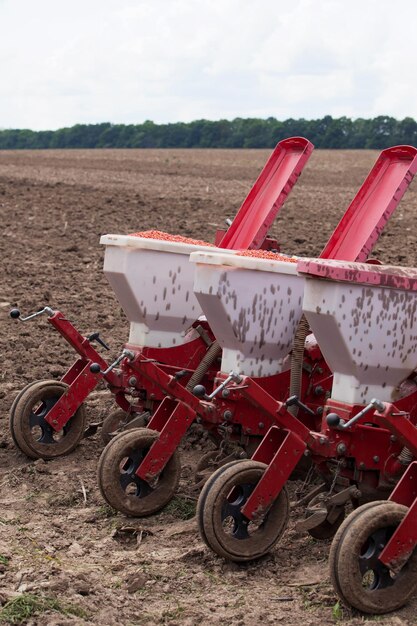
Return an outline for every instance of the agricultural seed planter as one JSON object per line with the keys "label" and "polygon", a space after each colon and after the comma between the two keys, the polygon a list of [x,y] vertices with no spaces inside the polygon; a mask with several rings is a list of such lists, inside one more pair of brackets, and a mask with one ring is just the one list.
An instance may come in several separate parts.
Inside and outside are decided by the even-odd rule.
{"label": "agricultural seed planter", "polygon": [[[103,348],[108,348],[97,332],[84,337],[63,314],[48,307],[26,318],[21,318],[18,309],[11,312],[12,317],[25,321],[45,313],[50,323],[78,353],[79,358],[60,381],[45,380],[31,383],[18,394],[11,408],[10,427],[15,444],[29,457],[48,459],[66,454],[76,447],[80,439],[96,432],[97,424],[85,430],[85,414],[83,402],[102,379],[107,383],[119,408],[106,419],[102,431],[107,442],[111,432],[128,423],[143,425],[145,415],[153,411],[165,396],[151,378],[146,378],[126,366],[133,352],[149,364],[158,364],[167,375],[172,375],[184,386],[192,386],[202,381],[210,387],[217,369],[215,362],[219,354],[219,349],[206,322],[197,319],[202,313],[192,291],[193,274],[188,259],[190,253],[200,247],[179,241],[159,241],[133,237],[110,236],[102,238],[106,246],[105,271],[123,305],[131,324],[129,343],[124,351],[110,366],[91,344],[97,341]],[[277,247],[277,242],[266,237],[268,230],[312,153],[313,145],[304,138],[292,138],[279,142],[227,231],[219,238],[218,247],[228,249]],[[97,364],[95,373],[90,370],[92,364]]]}
{"label": "agricultural seed planter", "polygon": [[[276,444],[282,439],[283,423],[276,414],[277,405],[295,433],[294,439],[320,427],[323,409],[331,383],[330,372],[315,341],[311,337],[304,351],[305,327],[300,335],[296,332],[302,313],[302,302],[305,279],[297,273],[295,262],[252,257],[250,253],[234,254],[207,249],[191,255],[191,260],[197,264],[194,286],[195,294],[222,349],[222,368],[216,377],[214,390],[210,395],[203,385],[196,385],[192,391],[151,363],[145,362],[139,354],[134,354],[124,366],[147,377],[167,395],[149,422],[147,429],[124,432],[112,440],[102,453],[98,469],[99,486],[106,501],[123,513],[140,516],[155,512],[173,495],[179,474],[178,444],[192,422],[198,421],[217,438],[221,435],[228,449],[235,446],[234,457],[250,454],[271,427],[278,424]],[[347,211],[322,254],[337,257],[341,254],[353,259],[365,259],[413,175],[417,166],[416,149],[407,147],[398,147],[384,152]],[[310,525],[318,535],[328,534],[335,529],[325,510],[324,518]],[[269,413],[248,398],[248,389],[255,390],[274,410]],[[291,451],[293,439],[290,432],[285,449],[294,461],[290,474],[304,454]],[[290,373],[286,362],[294,340],[292,378],[290,385]],[[284,406],[289,387],[301,389]],[[215,451],[216,461],[224,462],[227,458]],[[251,559],[258,554],[255,550],[246,557]],[[363,228],[356,228],[361,215]],[[291,414],[299,409],[299,420]],[[265,545],[260,545],[261,554],[266,551]]]}
{"label": "agricultural seed planter", "polygon": [[[250,460],[228,464],[213,474],[201,492],[198,507],[198,521],[203,539],[216,553],[233,560],[250,560],[267,552],[281,536],[286,524],[288,505],[285,484],[299,459],[307,454],[327,487],[326,493],[317,488],[308,496],[308,518],[299,523],[299,529],[320,528],[329,535],[341,526],[335,537],[330,561],[333,580],[337,591],[345,602],[367,612],[384,612],[396,608],[405,602],[415,586],[417,561],[411,554],[416,542],[415,520],[416,466],[412,461],[417,455],[417,385],[414,379],[417,362],[417,269],[313,259],[298,262],[299,275],[305,277],[303,310],[333,374],[332,396],[325,404],[320,430],[311,430],[247,376],[229,387],[230,393],[242,394],[260,417],[275,421]],[[345,504],[350,500],[355,507],[363,503],[342,525]],[[386,498],[398,483],[387,504],[368,501]]]}

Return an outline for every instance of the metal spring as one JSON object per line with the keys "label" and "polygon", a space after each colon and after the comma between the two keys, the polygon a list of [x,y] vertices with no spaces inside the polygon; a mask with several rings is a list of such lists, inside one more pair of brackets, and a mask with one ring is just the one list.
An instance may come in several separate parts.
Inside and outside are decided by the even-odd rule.
{"label": "metal spring", "polygon": [[405,465],[409,465],[412,461],[414,457],[412,453],[407,447],[403,447],[403,448],[398,456],[398,460],[401,464]]}
{"label": "metal spring", "polygon": [[[292,350],[291,361],[290,388],[290,396],[296,395],[299,399],[301,395],[302,369],[304,354],[305,340],[309,332],[309,325],[304,315],[303,315],[301,319],[294,338]],[[288,411],[296,417],[298,413],[298,408],[296,405],[289,407]]]}
{"label": "metal spring", "polygon": [[211,345],[207,351],[188,382],[186,389],[192,391],[195,385],[199,384],[210,367],[221,353],[221,347],[217,341],[214,341]]}

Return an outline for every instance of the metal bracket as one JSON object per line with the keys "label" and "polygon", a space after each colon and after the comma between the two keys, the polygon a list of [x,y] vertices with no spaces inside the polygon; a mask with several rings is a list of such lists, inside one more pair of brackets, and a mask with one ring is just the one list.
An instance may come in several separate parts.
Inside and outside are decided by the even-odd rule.
{"label": "metal bracket", "polygon": [[327,417],[327,422],[328,426],[343,430],[349,429],[351,426],[371,411],[374,410],[382,414],[385,410],[385,404],[377,399],[373,398],[368,405],[348,421],[345,423],[341,418],[334,413],[330,413]]}
{"label": "metal bracket", "polygon": [[125,357],[132,361],[135,357],[135,353],[129,350],[124,349],[119,357],[117,357],[115,361],[109,365],[109,367],[105,370],[101,370],[100,366],[97,362],[90,365],[90,371],[95,374],[101,374],[105,376],[121,363],[121,362]]}
{"label": "metal bracket", "polygon": [[222,391],[230,382],[234,382],[238,384],[242,381],[242,377],[234,372],[232,371],[224,381],[209,395],[208,394],[206,398],[205,399],[210,401]]}
{"label": "metal bracket", "polygon": [[199,325],[195,327],[196,331],[205,344],[209,347],[211,346],[213,342],[210,337],[207,331],[200,325]]}

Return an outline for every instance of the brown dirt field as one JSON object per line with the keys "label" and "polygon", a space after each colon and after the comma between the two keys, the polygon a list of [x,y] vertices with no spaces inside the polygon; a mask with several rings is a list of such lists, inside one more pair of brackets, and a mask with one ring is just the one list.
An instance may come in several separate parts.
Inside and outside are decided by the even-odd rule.
{"label": "brown dirt field", "polygon": [[[116,357],[128,336],[128,324],[102,272],[103,250],[98,241],[101,234],[157,229],[213,241],[216,226],[224,227],[224,218],[234,215],[269,155],[269,151],[98,150],[90,151],[0,152],[0,204],[2,223],[2,282],[0,288],[1,355],[0,422],[0,557],[0,605],[21,592],[42,593],[85,610],[84,618],[47,611],[24,623],[41,625],[93,623],[111,625],[209,623],[227,625],[279,624],[292,625],[335,624],[333,610],[336,600],[327,571],[328,542],[318,542],[294,532],[293,519],[280,544],[262,561],[246,565],[228,564],[210,552],[200,540],[194,519],[186,520],[178,504],[149,519],[133,520],[114,513],[104,505],[96,484],[95,469],[102,447],[99,434],[84,441],[71,456],[49,462],[30,461],[13,446],[8,428],[9,407],[20,388],[35,379],[60,378],[74,359],[74,354],[44,320],[20,326],[8,317],[10,307],[18,305],[25,314],[45,304],[64,311],[84,335],[98,329]],[[318,254],[377,156],[373,151],[341,152],[316,151],[273,228],[285,252],[303,255]],[[382,261],[405,265],[416,265],[416,234],[417,187],[412,184],[377,246],[376,254]],[[201,453],[201,441],[189,438],[182,447],[184,469],[179,494],[188,495],[193,463]],[[87,403],[89,420],[102,419],[112,406],[111,395],[103,390],[91,395]],[[416,624],[417,597],[403,611],[376,620],[382,625]],[[375,622],[342,610],[341,623],[352,625]]]}

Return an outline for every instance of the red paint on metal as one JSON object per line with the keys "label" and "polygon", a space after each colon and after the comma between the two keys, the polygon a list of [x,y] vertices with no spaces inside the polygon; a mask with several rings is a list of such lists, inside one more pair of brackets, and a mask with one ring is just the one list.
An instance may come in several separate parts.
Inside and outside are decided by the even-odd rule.
{"label": "red paint on metal", "polygon": [[61,379],[61,381],[69,385],[73,384],[72,383],[85,366],[86,360],[81,358],[74,362],[74,363]]}
{"label": "red paint on metal", "polygon": [[117,404],[121,409],[127,413],[139,413],[143,411],[143,405],[140,403],[133,405],[127,400],[125,395],[126,389],[120,390],[114,389],[109,386],[109,390],[115,395],[115,400]]}
{"label": "red paint on metal", "polygon": [[169,396],[177,400],[185,403],[193,410],[198,411],[199,400],[178,381],[172,376],[166,373],[157,363],[141,359],[141,355],[138,355],[134,360],[130,362],[130,367],[137,372],[143,377],[159,387]]}
{"label": "red paint on metal", "polygon": [[[143,356],[151,360],[155,360],[162,365],[175,367],[176,370],[185,369],[195,370],[207,350],[207,345],[199,336],[189,341],[185,341],[180,345],[167,348],[160,348],[146,347],[139,350]],[[214,341],[214,336],[207,324],[203,322],[197,324],[197,326],[202,325],[206,330],[210,340]],[[138,352],[138,348],[127,344],[125,348]]]}
{"label": "red paint on metal", "polygon": [[410,507],[417,498],[417,462],[415,461],[410,464],[391,494],[389,500],[405,506]]}
{"label": "red paint on metal", "polygon": [[96,375],[90,372],[90,362],[87,362],[83,369],[78,375],[67,390],[45,416],[45,420],[54,430],[59,431],[63,428],[70,418],[84,401],[91,392],[97,385],[98,380]]}
{"label": "red paint on metal", "polygon": [[[324,421],[320,432],[313,432],[299,419],[289,414],[277,397],[285,397],[287,378],[283,375],[276,375],[275,382],[266,388],[252,379],[246,378],[238,385],[231,385],[230,405],[226,399],[218,398],[212,403],[201,402],[184,388],[184,379],[177,381],[169,368],[180,369],[184,360],[191,371],[191,365],[206,348],[198,339],[195,348],[187,345],[172,349],[149,349],[136,351],[136,358],[132,361],[124,360],[121,365],[121,373],[111,372],[105,377],[113,392],[123,403],[123,390],[127,390],[129,378],[133,372],[139,378],[135,389],[160,389],[160,399],[168,394],[150,425],[161,433],[159,441],[155,442],[136,473],[146,480],[150,480],[161,471],[197,414],[202,417],[204,425],[209,429],[222,425],[225,408],[237,409],[230,424],[238,429],[232,436],[239,438],[239,426],[245,435],[260,434],[259,421],[265,422],[264,428],[274,427],[258,448],[255,457],[269,462],[267,470],[246,505],[245,512],[250,515],[265,511],[279,492],[307,445],[313,453],[313,460],[324,472],[329,471],[325,464],[338,458],[337,445],[343,442],[347,446],[345,455],[354,462],[341,469],[340,475],[345,479],[369,485],[378,485],[386,458],[401,449],[400,444],[389,444],[390,432],[395,433],[403,443],[415,437],[415,427],[408,419],[382,415],[381,422],[390,430],[380,429],[372,444],[372,452],[381,458],[371,467],[369,436],[375,429],[357,424],[349,431],[338,431],[328,428]],[[251,235],[250,248],[261,243],[263,228],[267,229],[283,201],[282,193],[271,207],[271,190],[277,191],[268,176],[280,178],[272,166],[280,167],[276,159],[266,172],[269,162],[257,182],[242,207],[242,218],[236,222],[234,244]],[[67,373],[68,379],[73,378],[70,392],[56,409],[60,424],[71,415],[84,398],[88,385],[100,381],[103,375],[82,376],[90,362],[98,362],[103,370],[108,365],[82,335],[58,312],[49,320],[81,356],[82,370],[77,365]],[[258,193],[259,207],[265,207],[269,203],[269,213],[260,230],[256,231],[253,223],[248,225],[249,229],[238,229],[244,214],[252,216],[257,204],[254,199]],[[381,175],[380,179],[369,182],[368,190],[387,189],[395,177]],[[285,167],[296,164],[299,168],[307,161],[309,153],[294,150]],[[374,234],[361,249],[360,255],[374,241],[388,218],[385,212],[382,226],[375,226],[376,213],[372,213]],[[364,206],[369,207],[367,195],[359,203],[359,193],[355,216],[360,215]],[[339,225],[339,235],[355,225],[355,219]],[[363,407],[344,406],[345,413],[354,414]],[[400,196],[396,195],[392,202],[396,205],[403,192],[400,184]],[[148,359],[166,359],[166,363],[155,363]],[[362,458],[366,460],[365,468],[357,468]],[[341,238],[339,247],[335,244],[334,251],[343,248]],[[383,276],[373,265],[372,272]],[[416,453],[417,441],[410,448]],[[354,245],[360,241],[355,235]],[[388,203],[391,211],[395,205]],[[47,417],[54,416],[51,410]]]}
{"label": "red paint on metal", "polygon": [[339,259],[357,261],[365,261],[369,255],[385,225],[400,201],[417,170],[417,149],[411,146],[402,145],[383,150],[371,171],[348,208],[329,240],[320,256],[324,258]]}
{"label": "red paint on metal", "polygon": [[174,452],[177,448],[183,436],[196,417],[196,413],[183,403],[178,403],[161,431],[158,439],[152,445],[136,472],[139,477],[149,482],[159,475]]}
{"label": "red paint on metal", "polygon": [[147,426],[150,429],[160,432],[163,428],[177,405],[177,401],[171,398],[165,397],[151,418]]}
{"label": "red paint on metal", "polygon": [[294,137],[279,142],[239,210],[230,227],[220,242],[218,247],[230,249],[239,249],[260,248],[268,231],[301,173],[313,150],[313,144],[303,137]]}
{"label": "red paint on metal", "polygon": [[[280,245],[277,239],[267,236],[262,243],[260,249],[267,250],[272,250],[276,252],[280,252]],[[215,246],[218,247],[222,239],[226,233],[228,229],[217,229],[215,236]]]}
{"label": "red paint on metal", "polygon": [[413,268],[359,263],[340,261],[313,259],[298,261],[297,268],[299,272],[323,279],[330,280],[368,285],[377,285],[383,287],[413,291],[417,291],[417,269]]}
{"label": "red paint on metal", "polygon": [[[394,435],[411,451],[414,457],[417,457],[417,427],[411,422],[407,413],[403,414],[399,410],[400,402],[397,402],[396,405],[390,404],[385,404],[386,410],[382,413],[376,413],[373,419],[377,423],[382,425],[388,429]],[[411,395],[415,397],[415,393]]]}
{"label": "red paint on metal", "polygon": [[[106,369],[108,364],[93,347],[86,337],[82,336],[68,319],[58,310],[47,320],[56,329],[81,357],[71,367],[62,378],[63,382],[67,382],[70,386],[68,390],[58,401],[46,415],[45,419],[55,431],[60,431],[79,407],[91,391],[96,387],[102,376],[90,374],[89,367],[93,362],[97,362],[102,369]],[[107,378],[108,382],[115,388],[119,388],[120,376],[115,372],[110,372]]]}
{"label": "red paint on metal", "polygon": [[382,563],[397,573],[407,561],[417,544],[417,462],[412,462],[391,494],[388,500],[410,507],[406,515],[380,554],[379,559]]}
{"label": "red paint on metal", "polygon": [[[221,248],[234,249],[261,248],[266,237],[268,231],[291,190],[297,181],[314,148],[313,144],[303,137],[294,137],[279,142],[275,148],[245,200],[236,215],[230,227],[216,244]],[[198,245],[213,246],[203,241],[154,230],[132,233],[133,236]]]}
{"label": "red paint on metal", "polygon": [[380,561],[394,572],[398,573],[409,559],[417,544],[417,501],[416,499],[409,509],[404,518],[397,528],[379,556]]}
{"label": "red paint on metal", "polygon": [[[98,363],[103,371],[107,368],[108,364],[95,349],[85,336],[80,334],[70,321],[59,311],[55,311],[54,315],[48,318],[48,322],[53,326],[85,361],[90,361],[90,363]],[[110,372],[107,379],[113,385],[118,386],[119,375],[115,372]]]}
{"label": "red paint on metal", "polygon": [[[243,377],[242,382],[236,385],[236,389],[254,406],[266,414],[270,416],[274,423],[282,428],[293,431],[298,437],[304,441],[308,441],[310,437],[310,430],[299,420],[288,412],[283,403],[277,400],[252,379],[248,377]],[[247,407],[247,411],[251,411],[251,407]]]}
{"label": "red paint on metal", "polygon": [[[250,247],[262,246],[267,231],[296,181],[313,150],[313,144],[302,138],[290,138],[279,143],[261,173],[230,228],[220,242],[221,247],[245,247],[242,237],[249,235],[243,222],[251,220],[250,228],[252,233]],[[67,423],[73,413],[69,412],[69,408],[76,410],[85,398],[85,390],[95,382],[95,386],[103,376],[99,374],[78,379],[80,372],[93,362],[98,363],[104,372],[109,365],[91,345],[87,338],[81,335],[59,310],[48,320],[69,343],[81,357],[68,371],[62,379],[70,385],[70,405],[65,399],[60,400],[53,412],[46,419],[55,422],[52,427],[60,429]],[[168,376],[184,368],[190,368],[190,376],[207,349],[200,338],[195,343],[187,342],[182,346],[167,349],[143,349],[143,356],[160,361],[161,365],[155,379],[140,370],[146,380],[140,379],[135,387],[145,387],[151,396],[155,389],[163,389],[166,381],[162,374]],[[124,396],[131,371],[130,363],[125,362],[121,374],[115,371],[110,372],[104,377],[119,404],[124,410],[129,410],[129,404]],[[144,231],[135,235],[142,237],[184,242],[212,246],[205,242],[157,231]],[[76,395],[72,388],[77,380],[76,386],[80,393],[76,407]],[[171,364],[175,371],[163,372],[162,368],[168,369]],[[182,381],[183,386],[189,378],[188,374]],[[181,385],[180,383],[174,386],[177,391]],[[170,392],[175,392],[170,382]],[[160,396],[155,400],[159,401],[164,399]],[[81,385],[80,380],[85,380],[85,384]]]}
{"label": "red paint on metal", "polygon": [[[137,370],[132,371],[129,360],[122,364],[121,373],[113,370],[104,376],[100,374],[91,374],[88,369],[92,363],[98,363],[103,371],[107,370],[108,364],[88,341],[59,310],[47,319],[81,357],[70,368],[62,377],[62,381],[70,385],[70,389],[56,404],[48,413],[45,419],[57,431],[62,429],[88,395],[97,385],[103,377],[106,381],[118,404],[127,413],[132,405],[126,400],[125,395],[129,386],[128,380],[132,374],[138,374]],[[185,385],[195,368],[200,362],[207,349],[206,343],[198,336],[193,340],[185,343],[181,346],[165,349],[146,348],[142,350],[137,350],[138,357],[145,359],[158,359],[158,355],[162,362],[160,371],[164,371],[167,381],[171,381],[173,375],[181,369],[190,367],[190,374],[180,379],[178,385]],[[138,387],[146,386],[149,393],[158,392],[157,401],[161,401],[164,397],[161,387],[157,382],[153,383],[152,377],[149,381],[142,379],[138,381]],[[214,377],[215,369],[211,369],[207,376]],[[209,338],[214,337],[207,327]],[[198,325],[207,326],[203,321]],[[183,367],[174,364],[182,363]],[[84,376],[79,377],[82,371]]]}
{"label": "red paint on metal", "polygon": [[264,463],[268,465],[271,462],[277,451],[287,436],[287,432],[284,430],[276,426],[272,426],[263,438],[252,456],[252,460]]}
{"label": "red paint on metal", "polygon": [[255,520],[263,517],[279,494],[302,456],[307,445],[293,432],[287,430],[286,435],[264,473],[243,507],[242,512],[245,517],[252,520]]}

